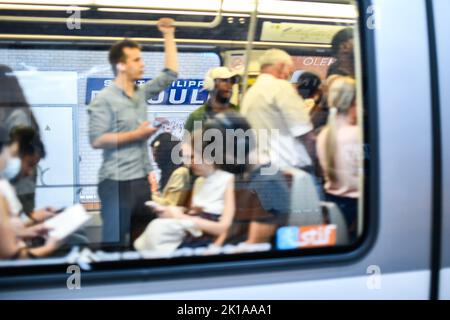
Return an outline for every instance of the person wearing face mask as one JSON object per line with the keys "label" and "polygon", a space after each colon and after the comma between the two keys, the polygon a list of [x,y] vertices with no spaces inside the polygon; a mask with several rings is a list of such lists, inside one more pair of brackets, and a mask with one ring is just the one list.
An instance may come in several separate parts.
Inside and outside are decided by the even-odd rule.
{"label": "person wearing face mask", "polygon": [[13,156],[11,150],[17,147],[14,144],[8,147],[4,147],[4,160],[4,167],[0,174],[0,192],[8,203],[9,213],[12,216],[16,217],[20,217],[24,223],[29,224],[33,223],[27,217],[26,215],[22,214],[22,206],[17,196],[16,192],[14,188],[9,181],[18,175],[20,171],[21,161],[17,156]]}
{"label": "person wearing face mask", "polygon": [[[8,211],[8,206],[5,198],[0,194],[0,260],[4,259],[8,259],[14,256],[18,252],[20,248],[17,240],[16,233],[13,228],[11,224],[7,213]],[[2,158],[0,158],[0,173],[3,169],[5,164]],[[0,141],[0,151],[3,155],[3,145]]]}
{"label": "person wearing face mask", "polygon": [[22,214],[22,206],[18,198],[15,190],[10,181],[19,175],[21,167],[21,161],[18,155],[19,145],[17,141],[10,141],[6,130],[2,127],[1,131],[2,147],[0,173],[0,193],[4,198],[8,205],[8,210],[7,214],[13,217],[21,219],[21,223],[31,225],[32,221],[26,217],[26,215]]}
{"label": "person wearing face mask", "polygon": [[207,120],[212,118],[219,113],[233,111],[239,111],[239,107],[231,103],[230,100],[233,94],[233,85],[239,82],[239,76],[226,67],[217,67],[209,70],[205,75],[203,90],[209,91],[210,95],[206,103],[190,114],[185,124],[185,130],[192,134],[197,121],[197,125],[204,124]]}
{"label": "person wearing face mask", "polygon": [[[40,128],[17,78],[11,68],[5,65],[0,65],[0,122],[10,136],[18,128],[26,128],[39,138],[40,133]],[[20,200],[23,206],[24,211],[29,215],[34,208],[34,198],[36,187],[37,176],[36,171],[26,175],[17,173],[17,166],[21,170],[22,164],[18,161],[21,160],[17,157],[10,161],[5,173],[7,180],[11,181]]]}
{"label": "person wearing face mask", "polygon": [[[14,256],[19,249],[15,240],[16,237],[13,229],[6,223],[0,220],[0,259],[7,259]],[[2,210],[1,207],[4,207],[4,199],[0,199],[0,210]]]}
{"label": "person wearing face mask", "polygon": [[5,167],[1,175],[1,178],[8,180],[12,180],[13,179],[20,173],[21,165],[21,161],[19,157],[17,156],[12,156],[10,155],[7,162]]}
{"label": "person wearing face mask", "polygon": [[[20,126],[14,128],[9,135],[11,145],[17,146],[13,152],[14,156],[9,159],[7,166],[3,175],[4,179],[0,183],[0,188],[8,197],[12,213],[18,216],[20,215],[24,223],[28,225],[43,221],[54,216],[56,210],[50,207],[39,209],[35,209],[35,204],[34,200],[35,196],[35,185],[36,167],[41,158],[45,157],[45,148],[38,133],[30,127]],[[31,179],[26,179],[30,177],[34,177]]]}
{"label": "person wearing face mask", "polygon": [[9,179],[14,188],[23,207],[23,211],[33,219],[38,221],[50,216],[54,210],[34,211],[35,207],[35,181],[37,174],[37,166],[40,160],[46,157],[45,147],[38,132],[31,127],[23,126],[17,126],[10,133],[10,137],[11,141],[17,141],[19,145],[18,153],[21,164],[19,174],[14,177]]}
{"label": "person wearing face mask", "polygon": [[19,216],[22,209],[21,204],[16,195],[16,193],[9,181],[14,178],[18,175],[20,171],[21,163],[20,159],[17,155],[18,150],[19,146],[17,142],[10,142],[8,138],[7,129],[1,128],[0,136],[1,140],[2,150],[0,157],[0,193],[8,204],[8,214],[14,213],[13,215]]}
{"label": "person wearing face mask", "polygon": [[19,146],[16,141],[10,142],[8,138],[8,131],[4,128],[0,127],[0,243],[0,259],[8,258],[12,259],[19,258],[32,258],[48,256],[58,249],[61,243],[53,238],[47,237],[44,245],[32,248],[27,245],[26,240],[30,240],[38,237],[47,236],[49,229],[42,224],[27,225],[24,219],[28,219],[20,214],[21,206],[14,189],[9,183],[8,178],[14,177],[20,172],[21,162],[17,155]]}

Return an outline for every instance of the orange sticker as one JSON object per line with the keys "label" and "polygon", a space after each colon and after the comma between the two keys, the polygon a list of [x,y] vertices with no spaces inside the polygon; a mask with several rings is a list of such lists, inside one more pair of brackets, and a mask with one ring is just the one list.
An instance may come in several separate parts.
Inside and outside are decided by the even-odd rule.
{"label": "orange sticker", "polygon": [[310,248],[325,247],[334,246],[336,243],[336,229],[337,229],[335,225],[316,225],[312,226],[305,226],[299,228],[299,244],[300,248]]}

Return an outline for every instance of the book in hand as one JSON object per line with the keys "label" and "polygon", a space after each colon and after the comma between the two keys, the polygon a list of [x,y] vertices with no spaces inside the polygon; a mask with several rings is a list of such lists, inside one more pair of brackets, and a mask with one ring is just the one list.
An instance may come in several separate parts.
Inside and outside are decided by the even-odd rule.
{"label": "book in hand", "polygon": [[49,236],[58,240],[63,240],[75,232],[90,220],[91,218],[81,204],[78,204],[73,206],[66,209],[62,212],[50,219],[44,222],[45,226],[46,226],[50,229]]}

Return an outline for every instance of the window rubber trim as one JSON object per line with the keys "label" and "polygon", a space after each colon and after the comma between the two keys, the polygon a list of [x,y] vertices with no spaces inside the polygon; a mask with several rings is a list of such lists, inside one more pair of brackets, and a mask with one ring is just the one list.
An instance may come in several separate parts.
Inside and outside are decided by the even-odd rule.
{"label": "window rubber trim", "polygon": [[442,226],[442,202],[443,198],[442,193],[442,164],[441,113],[440,90],[437,47],[433,2],[429,0],[425,0],[426,4],[429,44],[430,76],[432,115],[433,140],[432,145],[433,169],[432,175],[433,179],[432,188],[432,213],[431,244],[430,267],[431,271],[430,288],[430,299],[435,300],[439,299],[439,286],[441,262]]}

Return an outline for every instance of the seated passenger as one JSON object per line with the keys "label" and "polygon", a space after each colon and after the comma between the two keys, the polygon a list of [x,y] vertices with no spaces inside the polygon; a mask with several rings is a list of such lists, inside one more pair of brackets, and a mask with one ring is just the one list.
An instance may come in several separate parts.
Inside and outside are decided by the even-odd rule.
{"label": "seated passenger", "polygon": [[239,114],[230,112],[218,115],[205,124],[205,130],[216,129],[220,131],[223,136],[227,136],[227,132],[234,132],[234,150],[229,150],[225,153],[226,161],[222,169],[235,174],[235,189],[236,211],[232,228],[226,238],[226,242],[236,243],[244,241],[250,244],[272,242],[277,228],[285,224],[290,210],[290,199],[288,186],[282,171],[266,157],[258,152],[256,137],[246,119]]}
{"label": "seated passenger", "polygon": [[[33,139],[33,144],[32,148],[36,150],[36,154],[41,152],[36,149],[42,148],[43,153],[40,157],[44,156],[43,146],[39,138],[39,126],[17,78],[12,69],[4,65],[0,65],[0,88],[2,88],[0,95],[0,122],[10,135],[18,128],[20,128],[20,135],[27,135],[26,139]],[[29,215],[35,207],[34,202],[34,197],[36,186],[36,175],[34,171],[26,175],[20,175],[12,181],[23,207],[24,212]],[[23,164],[33,162],[32,157],[27,155],[28,159],[23,160]],[[23,131],[22,128],[26,128],[30,131]],[[18,150],[22,154],[24,150]],[[29,171],[33,170],[30,166]]]}
{"label": "seated passenger", "polygon": [[195,177],[190,169],[186,166],[181,166],[174,171],[170,177],[162,193],[152,193],[152,200],[157,203],[161,205],[186,206],[189,199],[189,196],[192,191],[193,183]]}
{"label": "seated passenger", "polygon": [[55,239],[48,237],[44,245],[34,248],[28,247],[24,240],[28,240],[40,236],[45,236],[49,230],[42,224],[36,224],[29,227],[23,222],[18,214],[16,216],[16,210],[20,209],[20,204],[14,190],[9,184],[7,179],[16,176],[20,169],[20,161],[17,156],[18,145],[17,142],[9,144],[6,130],[0,127],[0,184],[2,187],[0,189],[0,232],[2,237],[0,241],[5,243],[0,247],[0,257],[5,258],[16,258],[41,257],[49,255],[58,249],[61,244]]}
{"label": "seated passenger", "polygon": [[[173,138],[171,134],[166,132],[161,134],[151,143],[153,155],[153,157],[161,172],[161,176],[158,183],[154,170],[149,176],[152,189],[151,200],[160,205],[171,206],[187,206],[191,195],[195,176],[187,165],[177,164],[172,159],[172,152],[175,152],[180,142]],[[131,236],[132,241],[136,240],[144,231],[147,226],[156,216],[148,212],[132,216],[132,222],[133,228]]]}
{"label": "seated passenger", "polygon": [[180,165],[175,163],[171,159],[172,151],[178,146],[180,141],[169,132],[163,132],[156,137],[151,143],[150,145],[152,149],[153,160],[155,161],[160,171],[160,178],[158,184],[158,190],[163,190],[166,185],[168,180],[171,175]]}
{"label": "seated passenger", "polygon": [[330,113],[327,125],[320,133],[317,140],[317,151],[319,159],[325,178],[325,184],[326,200],[337,204],[341,210],[349,227],[350,237],[351,242],[356,239],[356,223],[358,200],[360,193],[359,187],[360,161],[361,138],[359,129],[357,125],[356,108],[356,95],[355,80],[348,77],[339,77],[333,81],[330,87],[328,97],[328,104],[330,107]]}
{"label": "seated passenger", "polygon": [[270,165],[257,165],[252,168],[244,175],[240,179],[236,178],[235,192],[236,198],[236,211],[233,229],[228,236],[226,242],[235,243],[244,242],[249,244],[264,243],[272,243],[277,229],[286,224],[290,209],[290,200],[289,191],[285,177],[280,171],[273,175],[266,175],[262,172]]}
{"label": "seated passenger", "polygon": [[191,167],[194,174],[200,177],[195,181],[192,199],[190,208],[171,206],[157,206],[153,208],[160,217],[151,222],[144,233],[134,244],[137,250],[150,250],[162,252],[170,252],[180,247],[205,247],[211,244],[221,245],[232,222],[235,210],[234,189],[234,178],[232,174],[219,169],[214,155],[208,153],[207,148],[211,146],[212,142],[206,140],[203,135],[205,130],[194,131],[191,141]]}
{"label": "seated passenger", "polygon": [[[0,182],[0,190],[9,202],[11,214],[18,217],[20,216],[22,221],[28,226],[37,222],[41,222],[55,215],[55,209],[49,207],[37,210],[34,207],[34,200],[35,178],[27,180],[28,177],[36,174],[36,167],[41,158],[45,156],[45,148],[39,136],[35,130],[30,127],[19,126],[14,128],[9,135],[11,145],[17,146],[17,150],[14,149],[13,154],[17,152],[19,157],[14,157],[10,163],[14,164]],[[23,191],[27,190],[31,193],[21,197],[18,191]],[[24,201],[29,211],[25,210]]]}
{"label": "seated passenger", "polygon": [[17,126],[10,133],[10,137],[11,141],[17,141],[19,145],[19,155],[21,162],[21,168],[19,174],[10,181],[16,191],[18,197],[22,206],[22,210],[34,221],[42,221],[54,215],[54,209],[50,208],[39,210],[35,210],[35,194],[37,171],[37,167],[40,160],[46,157],[46,153],[45,148],[38,132],[34,128],[23,126]]}
{"label": "seated passenger", "polygon": [[[172,159],[170,154],[168,154],[169,158],[164,161],[172,163],[166,167],[177,167],[177,169],[173,171],[168,179],[167,183],[164,183],[163,191],[160,193],[158,192],[152,193],[152,200],[161,205],[183,206],[187,206],[191,196],[194,181],[196,177],[192,171],[189,163],[190,159],[183,158],[183,163],[178,165],[174,165],[175,161]],[[190,154],[190,145],[182,144],[181,152],[183,153]],[[155,158],[161,159],[161,157],[155,154]],[[171,151],[176,151],[174,146]],[[177,142],[178,145],[181,142]]]}
{"label": "seated passenger", "polygon": [[[152,194],[152,200],[164,205],[185,205],[187,194],[183,194],[191,189],[188,185],[190,181],[190,170],[182,164],[178,163],[172,159],[172,154],[180,150],[177,150],[181,142],[170,133],[164,132],[156,137],[155,139],[151,144],[154,162],[156,162],[160,171],[160,178],[158,184],[158,188],[156,192]],[[179,193],[183,191],[184,193]]]}
{"label": "seated passenger", "polygon": [[[5,259],[9,259],[15,255],[19,250],[17,243],[16,238],[14,231],[7,221],[0,218],[0,256],[0,260]],[[2,214],[6,209],[6,204],[4,199],[0,195],[0,216],[1,218]]]}
{"label": "seated passenger", "polygon": [[239,76],[226,67],[218,67],[209,70],[205,76],[204,85],[204,89],[210,92],[209,100],[202,106],[190,114],[185,124],[185,130],[191,133],[195,130],[194,125],[197,121],[203,124],[206,121],[219,113],[231,111],[238,111],[239,107],[229,102],[233,94],[233,85],[239,82]]}

